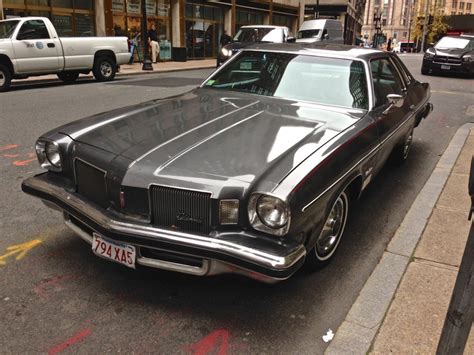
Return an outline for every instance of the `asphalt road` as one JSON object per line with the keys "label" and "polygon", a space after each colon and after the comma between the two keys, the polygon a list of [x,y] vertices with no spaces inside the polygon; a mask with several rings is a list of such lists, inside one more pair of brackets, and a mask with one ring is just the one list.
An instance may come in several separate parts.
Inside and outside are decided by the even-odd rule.
{"label": "asphalt road", "polygon": [[[92,253],[89,246],[65,227],[60,214],[46,208],[37,200],[20,192],[20,184],[23,179],[39,171],[34,154],[33,143],[40,134],[57,126],[85,116],[151,99],[173,95],[189,90],[210,72],[193,71],[122,78],[113,83],[103,84],[88,80],[67,86],[58,83],[40,84],[16,84],[13,91],[0,95],[0,353],[72,352],[91,353],[109,352],[222,354],[249,353],[284,354],[290,353],[321,354],[326,346],[321,337],[329,329],[337,329],[403,218],[458,127],[474,120],[467,112],[473,112],[474,92],[473,80],[419,75],[421,56],[407,55],[402,58],[417,78],[431,83],[434,112],[416,131],[410,159],[403,167],[386,166],[366,191],[351,216],[346,235],[332,263],[322,271],[312,274],[298,273],[285,282],[270,286],[235,276],[200,278],[154,270],[131,270],[96,257]],[[31,249],[23,256],[15,245],[23,243]]]}

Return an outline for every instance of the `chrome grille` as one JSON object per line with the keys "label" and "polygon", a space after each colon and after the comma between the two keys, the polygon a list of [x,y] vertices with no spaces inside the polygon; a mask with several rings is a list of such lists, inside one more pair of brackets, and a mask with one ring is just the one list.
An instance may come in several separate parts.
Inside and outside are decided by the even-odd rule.
{"label": "chrome grille", "polygon": [[462,60],[461,58],[450,57],[446,56],[437,56],[439,55],[435,56],[434,61],[441,64],[457,65],[461,64]]}
{"label": "chrome grille", "polygon": [[152,209],[152,223],[155,225],[168,228],[174,228],[180,230],[205,234],[209,234],[210,230],[210,222],[211,194],[205,192],[177,189],[168,187],[152,185],[150,190]]}

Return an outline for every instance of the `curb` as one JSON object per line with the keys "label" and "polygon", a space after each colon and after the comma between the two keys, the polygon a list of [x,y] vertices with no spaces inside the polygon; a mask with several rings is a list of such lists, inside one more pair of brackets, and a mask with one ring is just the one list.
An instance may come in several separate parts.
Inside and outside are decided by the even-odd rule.
{"label": "curb", "polygon": [[[145,75],[166,73],[196,70],[215,69],[215,66],[206,66],[201,66],[189,68],[171,69],[165,69],[149,71],[141,71],[126,73],[117,72],[117,76],[121,77],[125,77],[139,75]],[[19,79],[13,79],[11,83],[15,85],[20,84],[25,85],[29,83],[34,84],[46,83],[61,82],[61,80],[57,78],[40,78],[36,79],[25,80]],[[85,75],[87,76],[80,76],[78,80],[85,79],[92,79],[94,75],[90,74]]]}
{"label": "curb", "polygon": [[388,245],[380,261],[366,282],[343,322],[335,333],[335,337],[325,351],[327,355],[346,353],[355,354],[364,354],[368,353],[381,325],[408,265],[411,257],[419,241],[434,207],[442,191],[456,161],[474,124],[466,123],[458,129],[427,181],[413,203],[400,226]]}

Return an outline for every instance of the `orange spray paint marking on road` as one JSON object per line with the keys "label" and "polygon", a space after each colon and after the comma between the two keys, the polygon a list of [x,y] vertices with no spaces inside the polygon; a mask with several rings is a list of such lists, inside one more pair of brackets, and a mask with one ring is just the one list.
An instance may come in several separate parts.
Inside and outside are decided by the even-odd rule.
{"label": "orange spray paint marking on road", "polygon": [[92,333],[92,329],[88,328],[85,329],[79,332],[70,338],[52,348],[48,350],[48,355],[55,355],[61,352],[66,349],[70,346],[75,344],[81,341]]}
{"label": "orange spray paint marking on road", "polygon": [[15,259],[16,261],[20,260],[25,257],[28,251],[42,243],[42,241],[38,239],[35,239],[24,243],[11,246],[10,246],[6,248],[7,252],[4,255],[0,256],[0,266],[2,266],[6,264],[6,259],[11,256],[18,254]]}
{"label": "orange spray paint marking on road", "polygon": [[15,158],[19,156],[19,154],[2,154],[3,157],[10,158]]}
{"label": "orange spray paint marking on road", "polygon": [[192,353],[194,355],[205,355],[210,354],[227,355],[229,350],[229,338],[230,336],[228,331],[224,329],[218,329],[207,336],[198,342],[191,345],[187,347]]}
{"label": "orange spray paint marking on road", "polygon": [[32,158],[34,159],[30,159],[21,161],[15,161],[14,160],[13,165],[18,166],[25,166],[31,163],[31,162],[36,161],[36,158]]}
{"label": "orange spray paint marking on road", "polygon": [[9,144],[11,145],[2,146],[0,147],[0,151],[4,151],[14,149],[18,147],[18,145],[14,144]]}

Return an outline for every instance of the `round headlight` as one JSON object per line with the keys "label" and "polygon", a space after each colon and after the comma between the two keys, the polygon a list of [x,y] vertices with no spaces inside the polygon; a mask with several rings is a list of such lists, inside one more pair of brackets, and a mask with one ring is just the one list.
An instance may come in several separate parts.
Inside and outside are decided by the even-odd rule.
{"label": "round headlight", "polygon": [[259,198],[257,202],[256,211],[260,220],[267,226],[271,228],[281,228],[288,223],[289,215],[288,209],[286,203],[280,199],[272,196],[268,196],[264,195]]}
{"label": "round headlight", "polygon": [[46,157],[51,164],[55,167],[60,168],[61,166],[61,158],[58,144],[55,142],[47,142],[45,147],[45,151]]}
{"label": "round headlight", "polygon": [[221,51],[224,56],[230,56],[232,55],[232,51],[224,47]]}

